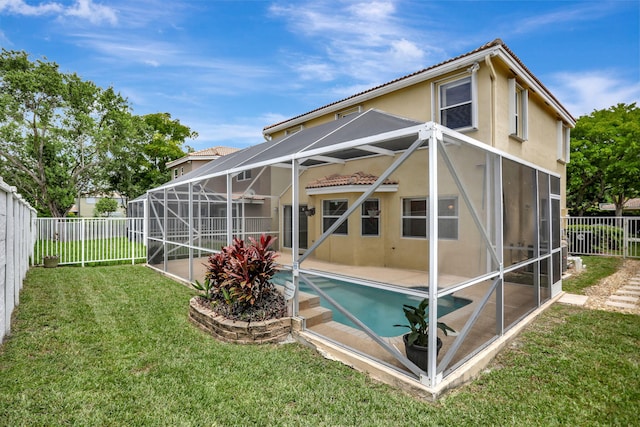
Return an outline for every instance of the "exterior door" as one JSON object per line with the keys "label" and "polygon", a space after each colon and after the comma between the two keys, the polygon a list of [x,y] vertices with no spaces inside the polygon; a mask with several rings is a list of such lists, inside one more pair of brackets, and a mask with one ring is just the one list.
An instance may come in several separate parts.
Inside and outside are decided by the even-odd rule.
{"label": "exterior door", "polygon": [[[283,225],[284,235],[283,247],[292,248],[292,212],[293,210],[291,205],[284,205]],[[302,209],[302,206],[299,206],[298,219],[299,217],[299,250],[302,252],[308,248],[308,219],[305,213]]]}

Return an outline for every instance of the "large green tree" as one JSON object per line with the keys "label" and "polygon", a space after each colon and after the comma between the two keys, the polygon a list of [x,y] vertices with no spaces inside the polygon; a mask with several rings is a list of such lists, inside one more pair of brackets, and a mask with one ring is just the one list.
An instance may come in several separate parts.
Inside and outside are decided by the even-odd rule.
{"label": "large green tree", "polygon": [[130,108],[126,100],[110,88],[103,90],[92,82],[83,80],[74,73],[64,73],[60,71],[58,65],[45,59],[30,61],[27,53],[2,49],[0,56],[0,173],[19,190],[41,215],[58,217],[66,215],[78,195],[101,189],[101,166],[112,147],[119,145],[123,139],[123,131],[129,129],[121,123],[131,120]]}
{"label": "large green tree", "polygon": [[171,179],[170,170],[166,168],[166,163],[186,155],[183,147],[187,138],[195,138],[199,135],[188,127],[180,123],[179,119],[172,119],[170,113],[155,113],[150,115],[132,117],[131,121],[127,123],[128,143],[120,145],[112,151],[108,166],[105,171],[111,189],[121,194],[125,200],[129,200],[141,195],[147,190],[165,183]]}
{"label": "large green tree", "polygon": [[27,53],[2,49],[0,56],[0,175],[6,178],[38,211],[41,216],[65,216],[80,195],[119,192],[125,200],[136,197],[144,192],[169,180],[170,174],[165,163],[185,155],[183,148],[186,138],[195,138],[197,134],[167,113],[158,113],[141,116],[134,115],[126,99],[111,88],[103,89],[91,82],[83,80],[74,73],[62,73],[57,64],[43,59],[31,61]]}
{"label": "large green tree", "polygon": [[616,205],[616,216],[621,216],[624,204],[631,198],[640,197],[640,109],[634,104],[620,104],[579,117],[571,137],[571,160],[567,168],[567,204],[572,216],[583,216],[604,200]]}

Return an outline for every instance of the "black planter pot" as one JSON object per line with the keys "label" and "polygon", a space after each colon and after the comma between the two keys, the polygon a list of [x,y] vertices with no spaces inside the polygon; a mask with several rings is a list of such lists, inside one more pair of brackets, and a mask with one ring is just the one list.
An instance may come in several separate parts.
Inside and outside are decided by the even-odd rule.
{"label": "black planter pot", "polygon": [[[405,346],[406,355],[409,360],[425,371],[427,371],[428,361],[428,347],[414,344],[410,346],[408,343],[408,338],[409,334],[405,334],[403,337],[403,341]],[[443,344],[441,339],[438,336],[437,341],[437,354],[438,354]]]}
{"label": "black planter pot", "polygon": [[48,257],[44,257],[43,262],[45,268],[53,268],[57,267],[59,262],[59,257],[49,256]]}

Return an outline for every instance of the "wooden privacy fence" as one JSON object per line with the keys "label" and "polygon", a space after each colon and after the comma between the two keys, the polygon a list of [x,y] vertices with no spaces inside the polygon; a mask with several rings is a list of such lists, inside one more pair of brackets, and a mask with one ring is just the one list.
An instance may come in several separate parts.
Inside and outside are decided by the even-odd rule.
{"label": "wooden privacy fence", "polygon": [[146,259],[146,249],[142,231],[144,223],[144,218],[37,218],[36,222],[35,245],[34,249],[33,264],[41,265],[45,256],[58,255],[60,265],[79,264],[83,266],[87,264],[130,261],[132,264]]}
{"label": "wooden privacy fence", "polygon": [[16,192],[16,188],[8,185],[0,178],[0,343],[10,331],[12,312],[19,302],[19,293],[22,288],[22,284],[29,266],[29,258],[32,254],[33,244],[33,236],[32,229],[37,212]]}
{"label": "wooden privacy fence", "polygon": [[568,253],[575,255],[596,255],[619,256],[627,258],[640,258],[640,217],[563,217],[563,232],[568,245]]}

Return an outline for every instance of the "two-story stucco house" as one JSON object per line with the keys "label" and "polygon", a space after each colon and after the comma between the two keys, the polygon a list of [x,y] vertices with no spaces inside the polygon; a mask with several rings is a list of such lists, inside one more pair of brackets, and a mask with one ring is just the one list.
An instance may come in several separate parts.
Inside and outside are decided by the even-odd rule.
{"label": "two-story stucco house", "polygon": [[238,151],[240,149],[229,147],[217,146],[189,153],[181,158],[166,163],[166,167],[171,170],[172,179],[175,179],[197,169],[202,166],[225,155]]}
{"label": "two-story stucco house", "polygon": [[[304,321],[297,336],[333,354],[344,350],[340,357],[357,366],[365,357],[383,378],[391,371],[398,375],[394,382],[410,382],[435,394],[468,376],[473,362],[484,361],[532,316],[549,305],[561,290],[560,215],[565,206],[565,171],[569,150],[569,131],[575,124],[575,119],[500,39],[436,65],[264,128],[265,142],[227,155],[148,192],[148,259],[151,266],[188,282],[203,277],[202,259],[237,237],[244,238],[266,232],[277,236],[282,268],[278,283],[291,282],[297,291],[290,307],[294,316]],[[427,369],[421,368],[405,357],[400,330],[392,326],[404,322],[402,304],[413,304],[428,297],[431,334]],[[436,353],[436,320],[448,322],[459,334],[443,338],[442,352]],[[309,293],[322,296],[329,314],[307,303]]]}

